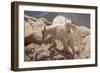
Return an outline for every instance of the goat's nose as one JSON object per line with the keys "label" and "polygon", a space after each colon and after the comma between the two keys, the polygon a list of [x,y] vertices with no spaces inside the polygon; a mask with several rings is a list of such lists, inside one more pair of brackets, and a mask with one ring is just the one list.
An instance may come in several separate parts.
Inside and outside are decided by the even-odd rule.
{"label": "goat's nose", "polygon": [[69,29],[68,33],[72,32],[70,31]]}

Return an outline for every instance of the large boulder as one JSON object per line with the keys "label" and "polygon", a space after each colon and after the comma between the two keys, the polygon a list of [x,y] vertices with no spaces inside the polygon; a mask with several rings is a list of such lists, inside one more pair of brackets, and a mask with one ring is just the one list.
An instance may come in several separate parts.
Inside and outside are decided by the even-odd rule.
{"label": "large boulder", "polygon": [[90,35],[90,29],[84,26],[78,26],[74,24],[72,24],[72,30],[73,34],[74,42],[75,47],[80,48],[82,46],[79,46],[83,44],[82,43],[83,39],[89,35]]}
{"label": "large boulder", "polygon": [[26,46],[25,45],[24,54],[24,61],[35,61],[35,55],[34,52],[35,54],[35,49],[40,47],[39,46],[39,45],[32,43],[30,44]]}
{"label": "large boulder", "polygon": [[51,53],[48,48],[50,47],[49,43],[48,45],[44,44],[43,43],[40,47],[35,49],[35,60],[39,61],[40,60],[50,60],[50,53]]}
{"label": "large boulder", "polygon": [[80,59],[89,58],[90,54],[90,29],[84,26],[78,26],[74,24],[72,24],[72,28],[74,41],[75,48],[76,54],[77,57],[75,58],[82,58]]}
{"label": "large boulder", "polygon": [[85,37],[82,42],[82,48],[80,52],[80,56],[81,60],[83,58],[90,58],[90,35],[89,35]]}
{"label": "large boulder", "polygon": [[42,32],[41,31],[44,27],[44,26],[52,24],[45,19],[43,18],[38,19],[33,17],[27,16],[24,17],[24,18],[25,22],[24,20],[25,28],[25,45],[27,45],[31,43],[34,43],[41,44],[42,40]]}

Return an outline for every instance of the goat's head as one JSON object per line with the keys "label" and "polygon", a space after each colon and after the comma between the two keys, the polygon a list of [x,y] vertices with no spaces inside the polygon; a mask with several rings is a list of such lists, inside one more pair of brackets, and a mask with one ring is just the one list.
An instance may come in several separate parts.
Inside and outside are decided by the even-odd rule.
{"label": "goat's head", "polygon": [[65,27],[67,32],[70,33],[71,31],[71,24],[72,24],[71,20],[67,19],[65,19]]}

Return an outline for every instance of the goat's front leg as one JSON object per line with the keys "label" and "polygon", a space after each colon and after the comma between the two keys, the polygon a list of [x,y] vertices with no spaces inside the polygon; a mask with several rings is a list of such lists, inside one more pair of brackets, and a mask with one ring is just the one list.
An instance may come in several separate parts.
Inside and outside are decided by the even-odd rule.
{"label": "goat's front leg", "polygon": [[74,42],[72,40],[68,42],[69,45],[72,50],[73,54],[72,55],[73,60],[75,57],[75,53]]}
{"label": "goat's front leg", "polygon": [[69,51],[67,42],[69,41],[67,40],[63,40],[63,48],[64,46],[63,52],[66,59],[68,59],[68,55]]}
{"label": "goat's front leg", "polygon": [[73,53],[73,60],[75,57],[75,51],[74,46],[72,47]]}
{"label": "goat's front leg", "polygon": [[64,45],[63,53],[65,58],[67,59],[68,58],[67,53],[69,50],[67,49],[69,48]]}

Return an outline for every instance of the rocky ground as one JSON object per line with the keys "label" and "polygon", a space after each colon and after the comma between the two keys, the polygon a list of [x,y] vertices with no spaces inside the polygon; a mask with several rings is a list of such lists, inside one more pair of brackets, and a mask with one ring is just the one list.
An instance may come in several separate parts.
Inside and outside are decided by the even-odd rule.
{"label": "rocky ground", "polygon": [[[24,44],[25,42],[24,57],[24,61],[34,61],[49,60],[57,60],[72,59],[72,53],[71,55],[70,51],[64,50],[63,44],[60,41],[56,40],[57,47],[56,45],[56,47],[51,43],[51,39],[53,38],[48,38],[45,42],[44,44],[42,41],[42,34],[41,30],[42,30],[44,26],[50,26],[51,24],[52,23],[48,21],[44,18],[37,18],[39,19],[32,17],[28,16],[24,16],[25,32],[25,40]],[[86,42],[86,40],[90,38],[88,37],[87,36],[91,35],[87,32],[89,31],[83,31],[84,28],[80,29],[82,27],[78,26],[74,25],[76,24],[72,24],[72,28],[74,32],[75,38],[74,36],[75,40],[74,39],[75,43],[75,48],[76,46],[75,53],[76,51],[75,55],[75,59],[83,59],[90,58],[90,50],[89,46],[91,45],[88,44],[89,42],[90,41]],[[82,49],[79,49],[80,48]]]}

